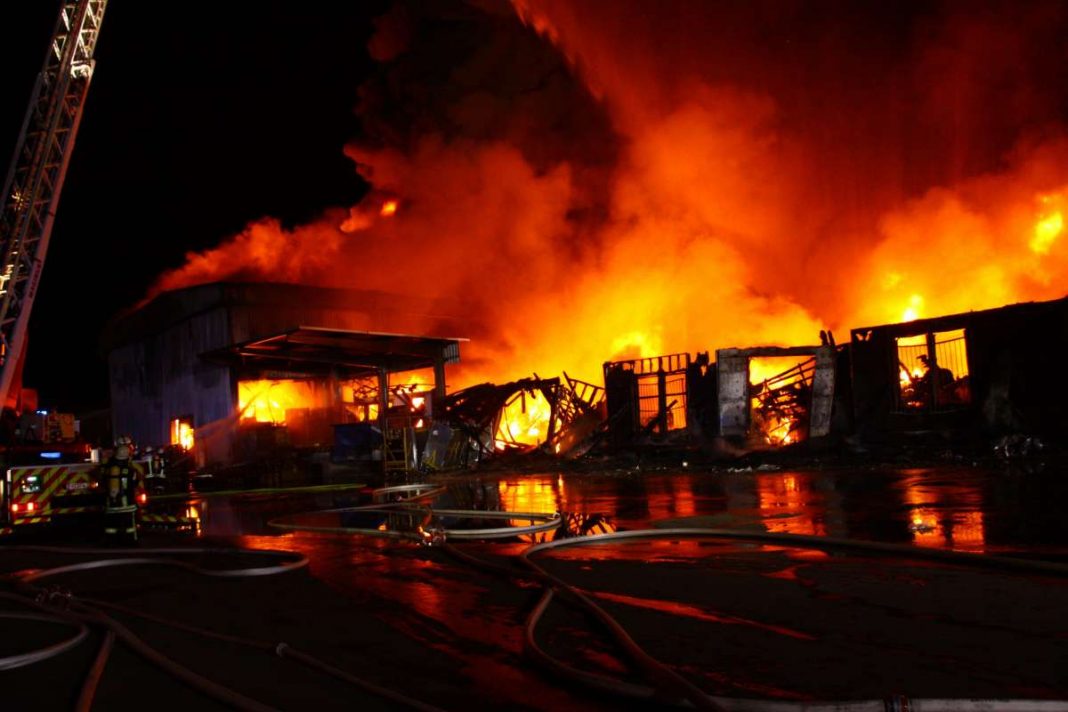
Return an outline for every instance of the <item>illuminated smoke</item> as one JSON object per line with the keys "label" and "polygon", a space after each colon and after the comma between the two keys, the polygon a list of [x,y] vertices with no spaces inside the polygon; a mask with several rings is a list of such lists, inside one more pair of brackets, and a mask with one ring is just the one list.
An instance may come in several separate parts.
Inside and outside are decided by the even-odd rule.
{"label": "illuminated smoke", "polygon": [[1061,235],[1068,192],[1068,144],[1062,131],[1065,12],[1058,3],[904,4],[615,0],[515,0],[514,4],[479,2],[398,3],[378,23],[369,47],[381,70],[360,89],[361,133],[345,151],[374,190],[343,217],[332,213],[312,225],[287,231],[266,219],[160,279],[157,290],[226,278],[271,279],[450,296],[472,305],[472,345],[465,351],[463,381],[568,373],[596,381],[603,360],[739,345],[812,343],[821,327],[837,329],[1061,296],[1068,276],[1068,250]]}

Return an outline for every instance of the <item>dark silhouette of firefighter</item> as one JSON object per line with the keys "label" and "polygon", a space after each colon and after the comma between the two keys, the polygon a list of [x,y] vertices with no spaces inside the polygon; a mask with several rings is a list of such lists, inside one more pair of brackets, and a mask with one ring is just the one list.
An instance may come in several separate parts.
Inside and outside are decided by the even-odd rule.
{"label": "dark silhouette of firefighter", "polygon": [[104,517],[104,531],[106,540],[113,541],[137,541],[136,517],[137,513],[137,499],[141,487],[140,474],[132,462],[132,441],[127,437],[121,437],[117,440],[114,453],[103,466],[102,479],[102,488],[105,496]]}
{"label": "dark silhouette of firefighter", "polygon": [[[963,402],[955,390],[957,380],[951,370],[936,364],[932,365],[930,357],[926,354],[920,354],[917,359],[921,365],[922,371],[919,375],[909,375],[907,392],[902,391],[911,407],[929,407],[931,395],[935,395],[935,405],[939,406],[954,403]],[[908,370],[901,364],[907,375]]]}

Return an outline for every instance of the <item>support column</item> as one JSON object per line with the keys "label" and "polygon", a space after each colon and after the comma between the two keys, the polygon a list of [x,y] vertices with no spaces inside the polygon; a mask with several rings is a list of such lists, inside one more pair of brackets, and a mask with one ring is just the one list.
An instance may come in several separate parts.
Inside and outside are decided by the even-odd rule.
{"label": "support column", "polygon": [[446,394],[446,388],[445,365],[443,357],[439,356],[434,360],[434,385],[431,402],[431,419],[438,419],[442,403]]}
{"label": "support column", "polygon": [[388,371],[383,368],[379,368],[377,372],[378,388],[378,420],[380,429],[384,437],[386,433],[387,421],[386,415],[389,404],[389,380]]}
{"label": "support column", "polygon": [[658,419],[657,432],[663,436],[668,432],[667,411],[666,374],[661,363],[660,369],[657,374],[657,386],[658,390],[657,401],[658,410],[657,421]]}

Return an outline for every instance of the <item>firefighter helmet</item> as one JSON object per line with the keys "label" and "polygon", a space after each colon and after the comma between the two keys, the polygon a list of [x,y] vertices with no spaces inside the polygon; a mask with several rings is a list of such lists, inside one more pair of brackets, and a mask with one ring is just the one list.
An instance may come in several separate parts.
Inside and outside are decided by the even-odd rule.
{"label": "firefighter helmet", "polygon": [[128,436],[123,435],[116,439],[115,458],[122,460],[130,459],[132,455],[133,445],[132,439]]}

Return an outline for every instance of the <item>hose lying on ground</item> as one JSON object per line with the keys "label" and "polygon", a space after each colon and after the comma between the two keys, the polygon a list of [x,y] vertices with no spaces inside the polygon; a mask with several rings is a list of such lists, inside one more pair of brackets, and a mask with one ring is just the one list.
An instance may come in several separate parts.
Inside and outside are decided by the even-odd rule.
{"label": "hose lying on ground", "polygon": [[[926,559],[951,564],[1010,571],[1061,576],[1068,573],[1067,565],[1054,563],[837,538],[714,529],[652,529],[571,538],[533,545],[519,555],[519,560],[534,572],[534,578],[548,586],[528,618],[524,633],[525,647],[538,662],[558,675],[603,692],[649,701],[682,701],[689,706],[733,712],[882,712],[889,710],[985,712],[993,709],[1009,712],[1068,712],[1068,702],[1035,700],[952,700],[893,698],[881,700],[806,703],[787,701],[757,700],[710,696],[642,649],[613,617],[583,592],[538,566],[530,557],[544,550],[622,540],[689,537],[737,540],[801,548],[838,549],[869,554]],[[536,643],[536,627],[553,599],[555,590],[563,593],[583,607],[606,628],[625,655],[653,683],[652,687],[580,670],[551,657]],[[275,519],[268,524],[281,528],[404,538],[427,544],[444,544],[446,551],[459,558],[513,579],[532,578],[510,568],[474,557],[448,543],[448,539],[513,538],[518,535],[548,530],[553,517],[559,525],[559,515],[461,510],[438,510],[424,506],[429,515],[417,529],[422,538],[406,533],[341,527],[315,528]],[[434,537],[424,536],[430,520],[437,516],[455,516],[542,520],[546,523],[528,528],[515,527],[480,530],[448,530],[437,526]],[[326,511],[370,511],[375,506]]]}
{"label": "hose lying on ground", "polygon": [[429,712],[441,712],[440,708],[419,701],[397,692],[352,675],[325,663],[283,642],[273,643],[240,637],[214,631],[146,613],[113,603],[92,599],[78,599],[84,603],[94,607],[105,608],[205,637],[257,649],[272,655],[296,660],[308,666],[350,683],[364,690],[409,708]]}
{"label": "hose lying on ground", "polygon": [[[274,712],[272,708],[204,677],[179,664],[146,644],[130,631],[115,620],[99,612],[81,612],[74,610],[59,610],[53,605],[46,605],[28,597],[7,593],[0,593],[0,597],[51,612],[58,616],[83,624],[90,623],[99,625],[112,633],[131,650],[195,690],[213,699],[245,712]],[[91,706],[93,698],[89,697],[83,704]],[[95,663],[87,678],[95,673]],[[86,690],[88,678],[81,688]],[[77,603],[71,603],[72,607],[77,607]]]}
{"label": "hose lying on ground", "polygon": [[[91,554],[106,554],[115,558],[101,559],[77,563],[34,572],[19,576],[22,582],[29,583],[60,574],[111,567],[135,565],[156,565],[184,569],[200,575],[215,577],[248,577],[274,575],[298,569],[307,565],[308,559],[300,553],[268,550],[221,548],[179,548],[141,548],[133,550],[138,556],[113,557],[120,552],[115,549],[87,548],[73,548],[27,545],[3,546],[4,551],[27,551],[78,555]],[[259,556],[269,558],[284,559],[283,563],[271,566],[231,569],[207,569],[177,559],[141,556],[145,554],[179,554],[186,555],[197,554]]]}
{"label": "hose lying on ground", "polygon": [[[613,635],[632,659],[634,654],[646,655],[606,611],[582,592],[546,571],[530,558],[541,552],[568,547],[647,539],[696,538],[750,541],[799,548],[838,549],[918,559],[926,559],[979,568],[1061,576],[1068,576],[1068,565],[1049,562],[1035,561],[853,540],[803,535],[736,531],[719,529],[653,529],[621,532],[559,540],[533,545],[519,555],[521,561],[586,607]],[[988,700],[892,698],[885,700],[826,702],[802,702],[747,699],[704,695],[714,708],[731,712],[884,712],[888,710],[908,710],[912,712],[1066,712],[1068,702],[1039,700]],[[527,619],[525,637],[529,650],[546,667],[572,680],[605,692],[647,700],[657,698],[656,689],[577,669],[551,657],[536,644],[535,635],[538,624],[552,599],[552,589],[547,589]]]}
{"label": "hose lying on ground", "polygon": [[91,708],[101,678],[108,659],[113,648],[116,637],[114,631],[108,630],[105,635],[104,639],[91,667],[83,682],[75,708],[76,712],[89,712]]}
{"label": "hose lying on ground", "polygon": [[[432,543],[438,540],[455,539],[485,540],[492,539],[510,539],[521,535],[541,533],[559,528],[561,521],[560,513],[505,512],[459,509],[436,509],[424,504],[415,504],[414,500],[423,500],[423,494],[399,502],[321,510],[284,516],[269,521],[268,526],[282,530],[359,535],[409,540],[421,543]],[[409,530],[338,526],[323,526],[301,523],[300,519],[315,515],[354,513],[419,514],[422,519]],[[530,526],[513,526],[471,529],[448,529],[442,526],[432,526],[431,522],[438,516],[459,519],[496,519],[512,521],[531,521]]]}
{"label": "hose lying on ground", "polygon": [[[62,641],[32,651],[4,657],[0,657],[0,670],[10,670],[40,662],[59,655],[75,647],[84,641],[89,633],[88,627],[81,623],[73,623],[77,631],[74,635]],[[58,616],[26,613],[0,612],[0,618],[11,620],[19,620],[50,623],[68,627],[72,625],[72,621]]]}
{"label": "hose lying on ground", "polygon": [[[51,616],[28,614],[0,614],[1,617],[43,620],[67,624],[76,623],[82,628],[80,634],[63,644],[29,654],[52,657],[77,645],[88,635],[87,622],[105,627],[107,635],[81,688],[77,705],[78,710],[89,710],[115,637],[132,650],[195,690],[234,708],[251,712],[267,712],[273,708],[204,677],[169,658],[145,643],[127,628],[100,609],[108,607],[204,636],[262,649],[273,655],[294,660],[405,707],[423,712],[442,712],[438,708],[350,674],[284,643],[270,644],[210,631],[141,613],[119,606],[99,601],[83,600],[71,595],[51,595],[31,584],[61,574],[122,566],[143,565],[175,567],[202,575],[217,577],[250,577],[279,574],[306,566],[309,560],[301,554],[268,550],[185,548],[137,549],[137,553],[203,554],[208,553],[254,555],[288,559],[279,565],[234,569],[208,569],[177,560],[155,557],[131,556],[81,562],[19,575],[16,580],[40,598],[67,606],[63,611],[29,597],[0,592],[0,597],[55,613]],[[39,546],[12,546],[5,549],[66,554],[104,553],[115,554],[115,549],[91,549]],[[36,662],[41,657],[24,663]]]}

